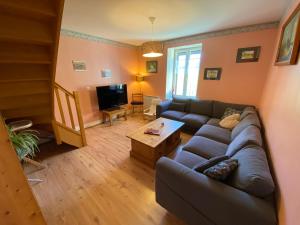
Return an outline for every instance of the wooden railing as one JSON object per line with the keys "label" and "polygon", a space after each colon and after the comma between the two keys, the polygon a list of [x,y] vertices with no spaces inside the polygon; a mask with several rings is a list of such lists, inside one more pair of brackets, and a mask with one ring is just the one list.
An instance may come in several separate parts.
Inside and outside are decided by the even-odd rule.
{"label": "wooden railing", "polygon": [[[53,120],[53,125],[56,137],[57,143],[60,144],[63,142],[65,142],[71,145],[74,145],[78,147],[86,146],[87,145],[85,133],[83,120],[80,105],[78,92],[75,91],[72,93],[64,88],[55,82],[54,87],[54,91],[61,119],[60,123],[56,118],[54,122]],[[74,115],[72,109],[72,104],[74,101],[77,117],[77,121],[79,126],[79,130],[76,129]],[[66,101],[67,109],[67,116],[65,113],[60,93],[63,93]],[[67,117],[70,121],[70,127],[66,120]]]}

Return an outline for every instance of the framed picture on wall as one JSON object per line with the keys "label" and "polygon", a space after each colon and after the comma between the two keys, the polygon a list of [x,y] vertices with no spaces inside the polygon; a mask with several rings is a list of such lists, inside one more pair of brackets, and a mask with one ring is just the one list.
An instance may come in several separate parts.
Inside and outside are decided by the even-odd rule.
{"label": "framed picture on wall", "polygon": [[300,35],[300,5],[299,5],[286,21],[282,28],[280,40],[278,48],[277,56],[275,65],[295,65],[297,62],[298,57],[299,53]]}
{"label": "framed picture on wall", "polygon": [[204,80],[220,80],[221,78],[222,68],[205,68],[204,76]]}
{"label": "framed picture on wall", "polygon": [[157,68],[158,66],[158,62],[156,61],[147,61],[146,64],[146,72],[149,73],[157,73],[158,69]]}
{"label": "framed picture on wall", "polygon": [[260,46],[256,46],[258,47],[254,47],[240,48],[238,49],[236,61],[238,63],[254,62],[258,62],[259,60],[259,59],[261,48]]}
{"label": "framed picture on wall", "polygon": [[73,66],[73,70],[76,71],[87,71],[86,67],[86,63],[83,61],[77,61],[73,60],[72,62]]}

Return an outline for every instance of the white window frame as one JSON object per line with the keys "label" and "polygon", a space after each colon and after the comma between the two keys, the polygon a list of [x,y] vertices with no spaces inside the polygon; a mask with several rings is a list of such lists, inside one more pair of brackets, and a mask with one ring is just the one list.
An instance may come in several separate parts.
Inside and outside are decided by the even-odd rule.
{"label": "white window frame", "polygon": [[[194,52],[199,51],[200,53],[200,58],[198,76],[197,83],[196,92],[195,96],[188,96],[191,97],[196,97],[198,89],[198,84],[201,65],[202,44],[196,44],[194,45],[186,46],[182,46],[168,49],[167,70],[167,77],[166,94],[166,98],[169,99],[173,97],[171,96],[179,96],[183,97],[187,96],[187,87],[188,77],[189,61],[191,53]],[[181,95],[176,95],[177,79],[178,74],[177,73],[178,59],[180,55],[186,55],[185,68],[184,75],[183,94]]]}

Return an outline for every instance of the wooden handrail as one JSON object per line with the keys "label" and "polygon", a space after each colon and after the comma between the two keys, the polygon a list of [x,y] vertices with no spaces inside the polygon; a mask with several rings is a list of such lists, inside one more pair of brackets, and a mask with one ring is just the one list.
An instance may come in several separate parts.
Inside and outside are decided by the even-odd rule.
{"label": "wooden handrail", "polygon": [[[60,126],[64,128],[69,131],[71,131],[70,130],[78,132],[76,130],[74,117],[72,109],[71,104],[70,98],[72,98],[74,102],[77,114],[77,119],[80,130],[79,132],[81,136],[82,143],[83,147],[87,145],[85,133],[84,129],[84,125],[81,111],[78,92],[75,91],[72,93],[64,88],[60,85],[56,83],[54,85],[54,90],[57,101],[59,111],[61,118],[62,122],[61,120]],[[70,119],[71,124],[71,128],[67,126],[65,117],[64,108],[62,104],[61,97],[59,93],[60,91],[64,93],[64,96],[66,100],[67,105],[68,115]],[[61,143],[62,140],[57,135],[57,143]],[[53,123],[54,125],[55,127],[55,123]],[[57,130],[56,133],[58,133]]]}

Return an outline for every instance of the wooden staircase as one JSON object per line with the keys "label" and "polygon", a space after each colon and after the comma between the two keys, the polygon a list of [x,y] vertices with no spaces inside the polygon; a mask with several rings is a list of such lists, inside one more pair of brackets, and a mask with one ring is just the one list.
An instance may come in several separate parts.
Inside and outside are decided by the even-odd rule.
{"label": "wooden staircase", "polygon": [[[54,131],[57,131],[54,112],[55,102],[54,98],[55,76],[58,46],[63,8],[64,0],[0,0],[0,111],[5,119],[28,119],[32,120],[34,124],[53,125]],[[64,137],[56,136],[58,143],[64,142],[74,145],[78,147],[86,145],[85,139],[79,145],[76,139],[73,144],[69,139],[65,142]],[[65,132],[74,133],[79,133],[72,127]],[[80,135],[85,132],[81,130]]]}
{"label": "wooden staircase", "polygon": [[0,110],[5,119],[22,118],[31,119],[34,123],[43,124],[51,124],[54,112],[53,107],[53,84],[55,77],[56,60],[64,0],[0,0],[0,99]]}

